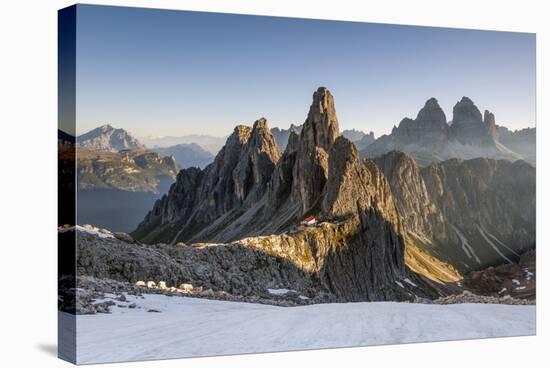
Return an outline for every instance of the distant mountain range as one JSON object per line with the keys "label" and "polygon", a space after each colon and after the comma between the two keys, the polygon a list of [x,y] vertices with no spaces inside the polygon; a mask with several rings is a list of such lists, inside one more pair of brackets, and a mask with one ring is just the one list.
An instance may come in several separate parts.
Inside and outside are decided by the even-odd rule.
{"label": "distant mountain range", "polygon": [[424,165],[453,158],[469,159],[479,157],[483,157],[513,161],[521,159],[535,165],[536,142],[535,137],[535,128],[529,128],[516,132],[512,132],[495,124],[495,115],[487,110],[482,114],[469,97],[464,97],[454,106],[452,122],[448,124],[445,114],[435,98],[430,98],[419,112],[415,119],[405,118],[400,122],[399,126],[393,128],[391,134],[382,136],[373,143],[364,148],[361,152],[362,157],[374,158],[392,151],[400,151],[411,155],[419,164]]}
{"label": "distant mountain range", "polygon": [[369,132],[368,134],[358,130],[353,129],[351,130],[346,130],[342,131],[342,135],[349,140],[354,143],[358,150],[362,150],[371,144],[375,142],[374,132]]}
{"label": "distant mountain range", "polygon": [[292,124],[288,129],[284,129],[277,127],[272,128],[271,131],[272,134],[281,151],[284,151],[287,145],[289,137],[291,132],[298,134],[301,132],[303,125],[296,125]]}
{"label": "distant mountain range", "polygon": [[152,149],[170,147],[185,144],[196,144],[213,155],[216,155],[223,145],[227,137],[219,137],[204,135],[187,135],[183,136],[174,136],[152,137],[140,137],[140,140],[148,147]]}
{"label": "distant mountain range", "polygon": [[[374,133],[371,130],[368,134],[362,131],[354,129],[342,131],[342,135],[349,140],[354,143],[359,150],[363,149],[375,141]],[[281,151],[285,150],[291,132],[298,134],[301,132],[303,125],[297,125],[291,124],[290,128],[286,129],[282,129],[277,127],[271,129],[271,133],[272,133]]]}
{"label": "distant mountain range", "polygon": [[[203,167],[212,161],[214,156],[198,144],[194,142],[188,143],[183,143],[165,147],[148,147],[126,130],[112,127],[111,125],[103,125],[77,137],[77,147],[79,150],[93,152],[110,152],[115,153],[124,150],[147,150],[151,152],[156,152],[164,156],[173,156],[181,167]],[[196,136],[190,136],[185,139],[195,139],[210,144],[216,140],[216,137]],[[108,156],[101,158],[104,160],[108,159]],[[165,143],[170,140],[164,140]]]}
{"label": "distant mountain range", "polygon": [[197,167],[202,168],[211,163],[214,159],[214,155],[204,149],[199,145],[195,143],[190,143],[186,144],[180,144],[168,147],[155,147],[149,150],[153,151],[165,156],[173,156],[177,162],[182,167]]}
{"label": "distant mountain range", "polygon": [[[168,136],[155,138],[147,137],[140,138],[148,147],[157,152],[174,152],[173,147],[184,145],[194,144],[204,149],[214,156],[218,153],[225,143],[227,137],[218,137],[206,135],[187,135],[178,137],[174,136]],[[289,128],[283,128],[275,127],[270,129],[274,137],[276,142],[281,150],[285,149],[289,138],[290,132],[301,133],[302,125],[291,124]],[[369,134],[356,130],[346,130],[341,133],[353,142],[357,144],[359,149],[363,148],[374,141],[374,136],[372,132]],[[182,164],[183,167],[188,167],[188,165]],[[162,150],[165,148],[170,148],[170,150]]]}

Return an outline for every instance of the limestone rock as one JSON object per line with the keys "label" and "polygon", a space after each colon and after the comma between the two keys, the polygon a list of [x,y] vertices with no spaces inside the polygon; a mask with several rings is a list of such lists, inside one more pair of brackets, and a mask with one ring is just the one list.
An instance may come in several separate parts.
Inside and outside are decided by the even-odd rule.
{"label": "limestone rock", "polygon": [[[162,217],[167,212],[156,209],[174,205],[174,210],[187,213],[185,223],[174,224],[182,229],[174,238],[190,243],[200,241],[231,244],[257,249],[279,259],[287,260],[320,281],[324,290],[346,300],[398,300],[412,298],[413,293],[404,289],[396,281],[407,279],[419,286],[414,294],[433,295],[438,292],[407,269],[404,262],[404,233],[400,218],[393,200],[391,190],[384,175],[373,162],[362,162],[354,144],[340,135],[333,96],[326,88],[321,87],[313,94],[313,100],[300,134],[291,131],[285,152],[280,156],[264,119],[259,119],[251,130],[240,126],[214,161],[216,185],[226,182],[225,167],[231,167],[231,187],[225,185],[224,195],[212,202],[200,193],[216,193],[208,179],[210,166],[203,172],[198,189],[176,190],[181,180],[173,187],[170,194],[158,204],[146,220],[155,226],[159,225],[152,215],[163,221]],[[306,215],[316,215],[322,223],[319,228],[303,232],[293,229]],[[196,235],[190,237],[185,232],[191,219],[197,219],[207,213],[211,215]],[[222,209],[214,211],[200,211],[206,204],[227,203]],[[265,151],[269,158],[263,166],[257,156]],[[215,271],[212,277],[219,284],[223,284],[223,279]],[[209,244],[194,244],[191,248],[211,248]],[[432,100],[427,105],[427,111],[436,107]],[[433,115],[422,112],[428,120]]]}
{"label": "limestone rock", "polygon": [[485,123],[482,119],[481,113],[478,108],[474,105],[473,101],[464,96],[453,108],[453,119],[450,129],[451,137],[464,145],[475,146],[496,146],[496,135],[494,119],[494,115],[487,111],[485,114]]}
{"label": "limestone rock", "polygon": [[109,152],[116,152],[129,149],[144,148],[144,146],[132,135],[123,129],[116,129],[111,126],[112,125],[106,124],[81,135],[76,138],[77,144],[77,149],[82,150],[100,151]]}
{"label": "limestone rock", "polygon": [[449,128],[446,121],[446,116],[435,98],[430,98],[419,112],[415,119],[405,118],[401,121],[398,127],[394,127],[391,134],[382,136],[376,141],[365,148],[362,154],[363,157],[374,158],[384,154],[393,150],[398,150],[406,152],[422,152],[426,151],[433,152],[438,152],[448,143]]}
{"label": "limestone rock", "polygon": [[424,168],[419,168],[411,157],[399,152],[391,152],[374,160],[388,179],[395,202],[407,233],[407,239],[421,249],[434,256],[453,265],[461,272],[468,272],[503,262],[513,262],[525,251],[535,247],[535,169],[525,162],[519,161],[512,163],[504,160],[476,159],[463,161],[455,159],[433,164]]}
{"label": "limestone rock", "polygon": [[442,214],[432,202],[428,193],[419,168],[413,158],[406,154],[396,151],[392,151],[373,160],[380,169],[381,169],[388,181],[400,215],[406,229],[429,238],[435,233],[444,231],[444,227]]}
{"label": "limestone rock", "polygon": [[113,235],[116,238],[120,240],[124,241],[128,243],[134,243],[135,241],[129,234],[122,232],[114,232]]}
{"label": "limestone rock", "polygon": [[213,162],[203,170],[196,168],[185,169],[180,172],[168,194],[156,202],[154,206],[133,234],[137,238],[146,242],[155,242],[159,241],[175,243],[192,239],[201,240],[218,230],[216,221],[225,216],[230,216],[246,210],[256,203],[265,193],[276,163],[280,157],[280,151],[267,125],[267,121],[263,118],[255,122],[252,128],[243,125],[237,126]]}

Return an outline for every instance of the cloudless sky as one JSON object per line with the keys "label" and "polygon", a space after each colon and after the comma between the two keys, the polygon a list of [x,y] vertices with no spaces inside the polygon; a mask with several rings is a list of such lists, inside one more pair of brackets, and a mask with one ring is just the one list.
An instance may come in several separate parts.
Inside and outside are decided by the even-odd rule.
{"label": "cloudless sky", "polygon": [[357,129],[375,132],[377,136],[388,132],[405,117],[414,117],[429,97],[437,97],[450,122],[454,104],[463,96],[469,96],[482,111],[487,109],[495,113],[497,123],[515,129],[535,125],[535,34],[360,23],[115,7],[79,5],[77,12],[77,132],[82,133],[105,123],[126,129],[139,136],[205,134],[221,136],[229,134],[237,123],[250,125],[260,117],[266,117],[270,126],[288,127],[291,123],[300,124],[305,120],[314,90],[320,86],[327,86],[334,96],[341,129]]}

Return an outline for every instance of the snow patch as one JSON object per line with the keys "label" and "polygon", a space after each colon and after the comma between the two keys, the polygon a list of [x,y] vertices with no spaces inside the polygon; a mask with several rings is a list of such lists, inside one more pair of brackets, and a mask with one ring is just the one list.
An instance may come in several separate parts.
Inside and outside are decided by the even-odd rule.
{"label": "snow patch", "polygon": [[402,280],[414,287],[417,287],[417,285],[410,280],[411,279],[405,278]]}
{"label": "snow patch", "polygon": [[70,231],[77,231],[89,234],[95,235],[101,238],[114,238],[114,237],[111,232],[105,231],[107,230],[101,231],[96,228],[91,229],[89,228],[85,228],[79,225],[74,226],[66,228],[59,228],[58,231],[60,233],[64,233]]}
{"label": "snow patch", "polygon": [[273,289],[267,288],[268,292],[273,295],[285,295],[289,293],[295,293],[296,291],[291,289],[287,289],[283,288],[279,289]]}
{"label": "snow patch", "polygon": [[474,258],[477,263],[481,265],[481,261],[479,258],[475,253],[474,250],[466,238],[455,226],[451,224],[452,227],[455,232],[459,238],[461,242],[461,245],[463,250],[467,256],[467,257],[471,259]]}
{"label": "snow patch", "polygon": [[[127,294],[128,302],[137,304],[136,308],[111,307],[111,314],[82,315],[76,316],[77,361],[81,364],[121,361],[266,352],[404,343],[511,336],[531,335],[535,333],[537,307],[487,304],[466,304],[444,305],[386,302],[336,303],[291,307],[281,307],[268,305],[149,294],[145,294],[143,299]],[[75,317],[65,313],[60,313],[60,324]],[[73,339],[74,335],[68,334],[66,338]],[[153,309],[161,313],[146,312]]]}
{"label": "snow patch", "polygon": [[129,174],[140,173],[141,171],[141,170],[130,167],[126,167],[122,170],[125,172]]}

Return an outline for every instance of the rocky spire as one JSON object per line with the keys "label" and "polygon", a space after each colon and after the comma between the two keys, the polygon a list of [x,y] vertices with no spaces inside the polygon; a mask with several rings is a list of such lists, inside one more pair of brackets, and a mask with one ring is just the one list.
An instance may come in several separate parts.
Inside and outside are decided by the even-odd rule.
{"label": "rocky spire", "polygon": [[354,144],[344,137],[339,136],[329,152],[328,167],[329,175],[324,195],[323,206],[323,213],[330,217],[345,217],[364,210],[378,212],[389,223],[395,225],[396,229],[400,227],[392,197],[390,193],[390,189],[382,172],[371,162],[367,164],[361,160]]}
{"label": "rocky spire", "polygon": [[340,134],[338,121],[334,105],[334,99],[329,90],[325,87],[319,87],[317,91],[313,95],[313,101],[310,107],[309,112],[301,133],[301,139],[305,144],[307,149],[311,151],[315,147],[321,147],[326,150],[330,149],[331,145]]}
{"label": "rocky spire", "polygon": [[439,105],[437,100],[432,97],[426,101],[425,105],[418,113],[416,119],[405,118],[400,122],[399,127],[393,128],[392,133],[398,142],[405,145],[412,142],[422,146],[436,146],[444,144],[447,140],[448,127],[445,114]]}
{"label": "rocky spire", "polygon": [[460,100],[460,101],[456,103],[453,109],[453,117],[452,124],[475,123],[482,123],[482,117],[480,112],[471,99],[465,96]]}
{"label": "rocky spire", "polygon": [[[201,230],[205,229],[220,217],[230,213],[246,210],[264,195],[276,164],[280,157],[280,151],[264,117],[256,121],[252,127],[241,125],[236,127],[212,163],[203,170],[192,168],[182,170],[167,195],[157,202],[154,208],[136,230],[136,235],[143,240],[168,242],[193,240],[200,240],[213,234],[202,234]],[[154,226],[156,231],[149,231]],[[180,231],[173,231],[176,227]],[[217,231],[213,227],[212,232]]]}
{"label": "rocky spire", "polygon": [[297,148],[295,163],[292,170],[292,184],[291,197],[293,202],[299,205],[301,215],[320,205],[321,195],[328,177],[328,152],[337,138],[340,134],[338,122],[335,109],[333,96],[327,88],[320,86],[313,95],[313,100],[309,110],[307,118],[304,122]]}
{"label": "rocky spire", "polygon": [[491,127],[486,124],[494,124],[494,116],[488,112],[485,115],[486,123],[484,123],[481,113],[472,100],[467,97],[463,97],[453,108],[453,117],[452,124],[450,128],[451,137],[456,140],[465,145],[472,146],[496,146],[496,127]]}
{"label": "rocky spire", "polygon": [[498,139],[497,128],[494,114],[487,110],[485,110],[484,113],[484,117],[483,121],[488,132],[490,136],[494,138],[494,139]]}
{"label": "rocky spire", "polygon": [[245,146],[241,151],[239,160],[232,174],[236,196],[242,202],[253,202],[257,200],[264,194],[267,183],[269,182],[276,163],[280,158],[281,154],[277,143],[272,133],[267,124],[267,120],[262,117],[254,123],[248,139]]}
{"label": "rocky spire", "polygon": [[271,131],[268,126],[267,120],[263,117],[254,122],[248,143],[249,148],[268,154],[276,163],[280,157],[280,151],[278,146]]}
{"label": "rocky spire", "polygon": [[421,123],[424,127],[443,130],[447,127],[445,114],[439,105],[437,99],[432,97],[426,101],[425,105],[419,112],[417,116],[416,121]]}

